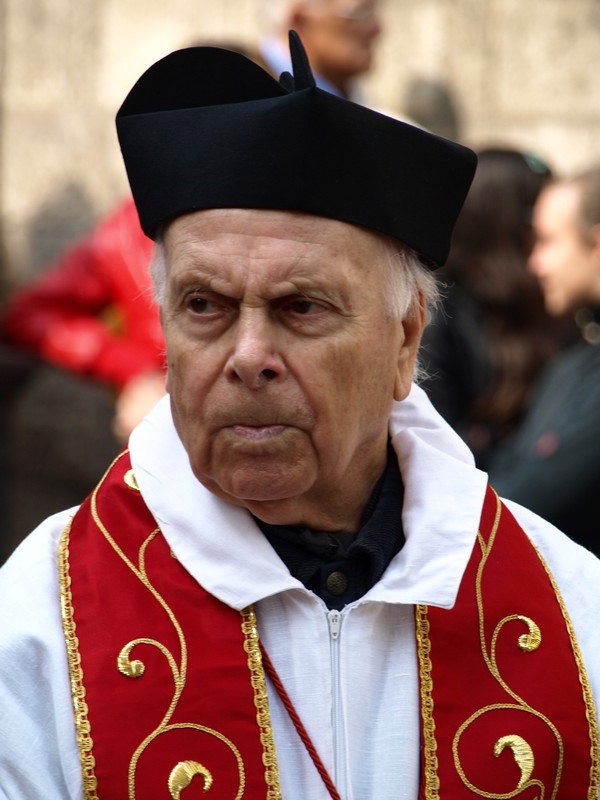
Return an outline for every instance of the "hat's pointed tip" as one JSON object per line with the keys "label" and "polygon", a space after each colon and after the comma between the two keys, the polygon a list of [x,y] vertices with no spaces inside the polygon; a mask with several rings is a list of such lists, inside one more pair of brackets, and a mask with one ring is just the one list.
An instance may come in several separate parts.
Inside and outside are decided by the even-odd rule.
{"label": "hat's pointed tip", "polygon": [[289,30],[289,43],[294,79],[294,87],[296,91],[304,89],[316,87],[316,82],[311,69],[307,55],[299,35],[295,30]]}

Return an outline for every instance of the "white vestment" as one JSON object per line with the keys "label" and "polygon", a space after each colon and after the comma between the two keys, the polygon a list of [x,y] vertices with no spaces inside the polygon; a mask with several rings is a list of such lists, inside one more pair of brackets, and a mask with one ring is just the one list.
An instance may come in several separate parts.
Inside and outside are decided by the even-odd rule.
{"label": "white vestment", "polygon": [[[394,406],[389,428],[405,486],[403,521],[406,543],[376,585],[362,599],[344,608],[339,616],[293,578],[247,512],[216,498],[196,481],[172,422],[168,398],[164,399],[130,437],[131,460],[142,495],[177,558],[200,584],[220,600],[237,609],[255,605],[261,638],[343,800],[417,800],[420,750],[418,681],[413,613],[415,603],[451,608],[476,537],[486,485],[486,475],[475,468],[465,444],[436,413],[420,388],[414,387],[408,399]],[[57,542],[73,510],[50,517],[24,541],[0,572],[0,797],[9,800],[81,800],[82,784],[59,602]],[[600,561],[534,514],[510,502],[509,507],[549,565],[569,611],[597,705],[600,697]],[[268,688],[284,800],[329,800],[325,788],[278,699]]]}

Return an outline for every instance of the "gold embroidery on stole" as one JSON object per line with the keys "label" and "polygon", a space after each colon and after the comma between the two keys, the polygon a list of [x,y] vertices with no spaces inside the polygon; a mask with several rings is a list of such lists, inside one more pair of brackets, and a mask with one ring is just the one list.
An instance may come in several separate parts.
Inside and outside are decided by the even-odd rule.
{"label": "gold embroidery on stole", "polygon": [[[154,529],[139,549],[137,566],[126,556],[100,519],[97,507],[97,495],[111,469],[129,451],[124,451],[112,463],[91,496],[91,514],[96,525],[118,556],[163,608],[175,630],[180,644],[181,656],[179,664],[165,645],[153,639],[141,638],[128,642],[116,656],[116,667],[123,675],[137,680],[144,675],[145,665],[140,659],[131,659],[132,650],[141,645],[155,647],[164,655],[172,675],[174,684],[174,694],[162,721],[137,747],[130,761],[128,780],[128,800],[136,799],[135,781],[137,765],[141,756],[148,746],[161,735],[176,729],[192,729],[206,733],[216,738],[227,746],[234,756],[238,767],[239,786],[234,800],[241,800],[245,790],[245,772],[241,755],[233,743],[219,731],[194,723],[169,724],[185,686],[187,670],[187,645],[182,628],[169,605],[151,583],[146,570],[145,557],[147,549],[160,532],[159,528]],[[92,740],[77,638],[74,623],[69,571],[70,523],[61,536],[59,562],[63,627],[66,640],[78,743],[84,786],[84,800],[98,800]],[[281,800],[278,769],[267,698],[266,686],[259,645],[255,615],[252,607],[241,611],[241,624],[256,709],[265,769],[266,800]],[[176,800],[195,775],[204,775],[206,792],[213,783],[212,775],[198,762],[178,762],[171,771],[168,789],[172,798]],[[123,478],[130,489],[139,491],[135,477],[130,469]]]}
{"label": "gold embroidery on stole", "polygon": [[253,608],[251,606],[241,611],[243,620],[242,629],[245,637],[244,648],[248,656],[248,664],[251,674],[251,680],[254,693],[254,703],[257,710],[257,721],[261,732],[260,739],[264,751],[263,760],[266,770],[265,777],[268,788],[267,795],[267,800],[281,800],[281,795],[279,783],[279,775],[272,727],[271,725],[265,676],[262,662],[256,618]]}
{"label": "gold embroidery on stole", "polygon": [[72,597],[70,589],[71,582],[69,572],[69,540],[71,525],[69,521],[62,534],[59,545],[59,577],[61,614],[66,646],[72,697],[74,708],[77,742],[82,770],[84,800],[98,800],[97,791],[97,781],[95,775],[95,760],[92,753],[93,745],[88,717],[88,707],[86,701],[76,628],[73,616]]}
{"label": "gold embroidery on stole", "polygon": [[582,687],[590,733],[590,753],[591,757],[590,776],[590,783],[588,791],[587,800],[596,800],[600,795],[600,735],[596,708],[587,672],[573,626],[560,591],[550,570],[541,554],[533,544],[536,552],[548,576],[556,596],[567,627],[575,659],[577,664],[580,682]]}
{"label": "gold embroidery on stole", "polygon": [[[493,635],[489,654],[484,633],[485,612],[481,586],[484,569],[493,547],[503,507],[496,493],[496,513],[489,540],[487,544],[479,530],[477,540],[482,553],[476,576],[476,592],[481,652],[488,671],[515,702],[489,705],[480,709],[463,722],[455,735],[452,747],[455,767],[464,785],[477,796],[490,800],[513,797],[523,789],[534,786],[540,789],[542,799],[545,795],[545,788],[539,780],[530,780],[535,764],[534,753],[529,743],[519,736],[509,733],[499,737],[494,746],[494,754],[497,758],[506,748],[510,749],[521,774],[518,784],[510,794],[492,794],[479,789],[469,781],[462,767],[458,751],[461,736],[481,715],[500,709],[512,709],[531,714],[544,722],[556,738],[559,754],[559,761],[550,799],[554,800],[558,791],[563,766],[564,746],[558,730],[546,716],[532,707],[511,689],[501,676],[496,659],[496,642],[502,627],[508,622],[518,620],[527,627],[527,632],[518,637],[517,646],[525,653],[535,651],[541,643],[542,635],[538,625],[528,617],[516,614],[505,617],[497,625]],[[415,609],[416,636],[420,678],[421,714],[423,728],[425,796],[426,800],[440,800],[440,787],[435,730],[431,652],[427,606],[418,605]],[[573,627],[558,587],[537,548],[530,542],[548,575],[566,623],[582,687],[590,733],[591,761],[588,800],[596,800],[600,783],[598,724],[591,689]]]}
{"label": "gold embroidery on stole", "polygon": [[429,635],[430,626],[427,615],[427,605],[415,605],[415,611],[417,654],[419,665],[421,718],[424,746],[423,756],[424,760],[425,800],[439,800],[440,781],[438,775],[437,743],[435,735],[433,692],[433,684],[431,675],[432,665],[430,656],[431,646]]}
{"label": "gold embroidery on stole", "polygon": [[168,782],[168,787],[172,800],[180,800],[181,791],[189,786],[194,777],[200,775],[204,777],[204,782],[203,791],[208,791],[211,787],[213,783],[213,776],[204,766],[194,761],[186,761],[184,762],[179,762],[173,769],[170,774]]}

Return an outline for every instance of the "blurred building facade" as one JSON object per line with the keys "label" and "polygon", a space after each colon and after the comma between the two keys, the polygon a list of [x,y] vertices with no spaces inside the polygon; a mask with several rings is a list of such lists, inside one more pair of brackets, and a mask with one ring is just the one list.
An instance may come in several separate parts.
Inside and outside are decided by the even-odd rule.
{"label": "blurred building facade", "polygon": [[[68,240],[75,237],[127,190],[114,131],[114,114],[125,94],[144,68],[172,49],[197,39],[236,40],[253,46],[261,34],[260,5],[266,0],[173,0],[167,5],[147,0],[0,0],[0,229],[7,254],[4,279],[11,283],[30,275]],[[384,27],[373,72],[364,82],[364,96],[374,105],[401,113],[415,80],[443,83],[457,103],[460,139],[477,146],[493,141],[507,142],[539,152],[560,170],[572,170],[600,158],[600,84],[597,80],[597,66],[600,61],[600,0],[443,0],[380,0]]]}

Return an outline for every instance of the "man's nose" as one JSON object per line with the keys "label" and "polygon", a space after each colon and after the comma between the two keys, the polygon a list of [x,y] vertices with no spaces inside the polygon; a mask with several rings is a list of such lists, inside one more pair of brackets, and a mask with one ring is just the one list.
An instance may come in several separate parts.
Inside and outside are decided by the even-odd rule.
{"label": "man's nose", "polygon": [[284,360],[279,349],[280,334],[274,321],[269,318],[268,310],[264,308],[254,308],[242,311],[236,324],[232,349],[226,364],[226,373],[228,378],[240,382],[249,389],[257,389],[284,376],[285,372]]}

